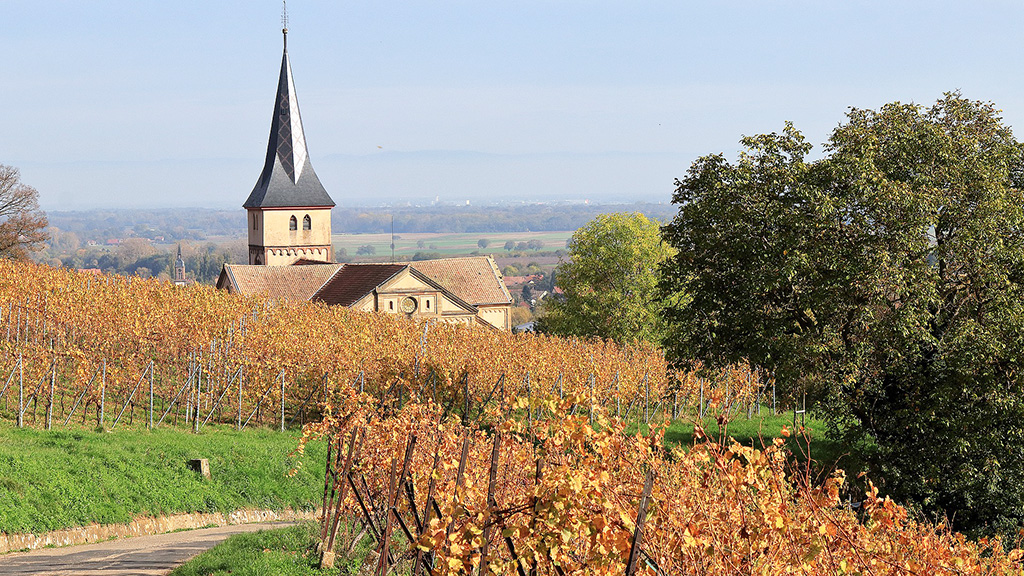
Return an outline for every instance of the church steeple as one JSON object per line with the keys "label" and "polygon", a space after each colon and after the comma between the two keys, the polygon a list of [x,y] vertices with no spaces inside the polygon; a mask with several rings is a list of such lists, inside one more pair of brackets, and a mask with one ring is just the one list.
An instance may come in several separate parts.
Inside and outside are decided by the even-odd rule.
{"label": "church steeple", "polygon": [[286,207],[333,207],[335,204],[324,188],[314,171],[309,160],[287,48],[287,16],[283,20],[284,49],[265,165],[258,181],[243,206],[247,208]]}
{"label": "church steeple", "polygon": [[182,255],[180,243],[177,248],[177,257],[174,264],[174,276],[173,283],[177,286],[183,286],[186,284],[185,271],[185,264]]}
{"label": "church steeple", "polygon": [[243,206],[247,211],[249,246],[249,263],[256,265],[288,265],[300,260],[327,262],[333,261],[330,213],[335,204],[324,188],[311,165],[306,145],[287,48],[287,12],[281,17],[284,48],[265,164],[259,179]]}

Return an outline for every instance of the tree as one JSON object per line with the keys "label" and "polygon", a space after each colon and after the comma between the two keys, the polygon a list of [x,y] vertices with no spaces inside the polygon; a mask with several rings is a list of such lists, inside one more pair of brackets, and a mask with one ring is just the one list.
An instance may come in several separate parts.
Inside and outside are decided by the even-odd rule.
{"label": "tree", "polygon": [[539,324],[540,331],[561,335],[584,337],[593,336],[620,341],[660,341],[663,331],[661,312],[665,302],[657,294],[657,266],[673,252],[661,239],[658,223],[638,213],[602,214],[572,234],[568,260],[561,262],[556,269],[559,285],[565,297],[545,299]]}
{"label": "tree", "polygon": [[484,249],[485,249],[489,246],[490,242],[488,239],[482,238],[483,239],[479,239],[477,244],[479,248]]}
{"label": "tree", "polygon": [[680,211],[663,232],[678,252],[664,267],[662,287],[666,295],[684,291],[692,298],[676,302],[666,313],[671,326],[667,344],[675,360],[717,366],[746,360],[773,373],[778,383],[793,392],[807,390],[819,396],[835,429],[849,440],[868,439],[873,472],[891,494],[916,503],[935,516],[948,515],[956,528],[979,534],[1024,526],[1024,279],[1024,150],[1001,121],[993,105],[948,94],[929,109],[894,102],[877,111],[852,109],[846,122],[833,131],[820,161],[806,161],[810,147],[790,124],[783,133],[743,138],[746,150],[735,165],[718,155],[699,158],[678,185],[673,201]]}
{"label": "tree", "polygon": [[544,242],[537,239],[533,239],[527,242],[527,247],[532,250],[539,250],[544,247]]}
{"label": "tree", "polygon": [[504,245],[504,249],[507,251],[512,251],[515,247],[516,243],[512,240],[507,240]]}
{"label": "tree", "polygon": [[49,237],[45,230],[48,222],[45,214],[40,208],[38,202],[38,190],[21,182],[19,170],[14,167],[0,164],[0,257],[12,259],[27,259],[30,252],[39,248]]}
{"label": "tree", "polygon": [[523,286],[521,293],[521,297],[522,301],[532,306],[534,297],[533,292],[532,286],[528,283]]}
{"label": "tree", "polygon": [[372,255],[376,254],[376,249],[373,245],[369,244],[363,245],[358,247],[356,253],[358,255]]}
{"label": "tree", "polygon": [[442,253],[435,251],[418,251],[412,256],[411,260],[416,261],[433,260],[442,258]]}

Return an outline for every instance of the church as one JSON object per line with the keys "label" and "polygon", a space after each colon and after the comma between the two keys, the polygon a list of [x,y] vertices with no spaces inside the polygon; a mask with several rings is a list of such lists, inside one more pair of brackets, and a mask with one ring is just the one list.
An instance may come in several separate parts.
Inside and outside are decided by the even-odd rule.
{"label": "church", "polygon": [[331,238],[331,209],[336,205],[314,172],[307,150],[287,48],[287,28],[285,26],[283,55],[265,163],[259,178],[244,204],[247,216],[248,244],[248,265],[225,264],[217,281],[217,288],[248,295],[264,295],[274,300],[307,300],[349,307],[360,311],[402,314],[411,317],[480,326],[507,331],[511,329],[512,298],[492,257],[448,258],[407,263],[335,264]]}

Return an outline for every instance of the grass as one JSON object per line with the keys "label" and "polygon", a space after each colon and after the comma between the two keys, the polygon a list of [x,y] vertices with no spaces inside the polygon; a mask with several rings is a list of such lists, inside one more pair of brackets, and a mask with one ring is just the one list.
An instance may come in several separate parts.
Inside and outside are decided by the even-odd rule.
{"label": "grass", "polygon": [[[845,468],[850,472],[858,472],[864,468],[864,462],[856,447],[851,447],[830,437],[828,428],[824,420],[809,414],[805,421],[803,433],[793,427],[793,411],[772,415],[767,408],[762,408],[762,414],[747,418],[745,413],[733,413],[724,426],[719,424],[717,415],[705,415],[702,424],[705,433],[709,438],[722,440],[731,438],[743,445],[759,448],[769,445],[775,438],[783,437],[781,431],[784,425],[790,432],[790,436],[785,439],[787,447],[793,454],[796,461],[801,463],[812,462],[814,469],[828,471],[838,467]],[[666,428],[664,444],[688,446],[693,444],[696,414],[675,420]],[[632,424],[627,431],[634,432],[638,424]],[[645,434],[648,427],[639,425]]]}
{"label": "grass", "polygon": [[[0,425],[0,531],[11,533],[40,532],[90,524],[125,523],[140,515],[157,515],[192,512],[228,512],[245,508],[268,509],[311,509],[322,499],[324,444],[309,443],[303,465],[292,478],[286,474],[297,463],[290,455],[297,443],[296,435],[255,429],[239,432],[229,428],[209,428],[198,436],[176,430],[119,430],[106,433],[76,430],[47,432],[28,428],[18,429],[7,423]],[[186,464],[192,458],[208,458],[213,478],[206,481]]]}
{"label": "grass", "polygon": [[[427,233],[405,233],[396,235],[395,244],[395,258],[410,258],[417,252],[437,252],[443,257],[464,256],[476,251],[497,256],[505,254],[504,245],[509,239],[515,242],[527,242],[531,240],[541,240],[545,246],[540,250],[549,251],[565,249],[567,239],[572,235],[573,231],[552,232],[468,233],[433,234]],[[359,247],[365,245],[372,245],[376,252],[371,258],[391,257],[391,234],[334,234],[332,238],[335,248],[344,248],[350,257],[361,259],[356,253]],[[490,243],[487,248],[480,249],[477,242],[481,239],[487,239]],[[534,250],[527,250],[526,255],[534,254]],[[425,244],[422,248],[418,246],[419,241]]]}
{"label": "grass", "polygon": [[314,523],[306,523],[286,528],[261,531],[236,535],[175,569],[170,576],[221,576],[230,574],[234,576],[296,576],[358,574],[363,570],[363,560],[369,550],[369,538],[365,538],[349,557],[337,559],[334,569],[319,570],[319,556],[315,553],[314,544],[318,536],[318,526]]}

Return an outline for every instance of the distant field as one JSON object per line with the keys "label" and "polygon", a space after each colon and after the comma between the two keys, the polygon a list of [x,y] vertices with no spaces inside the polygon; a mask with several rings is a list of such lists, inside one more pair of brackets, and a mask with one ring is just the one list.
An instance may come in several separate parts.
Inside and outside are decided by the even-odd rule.
{"label": "distant field", "polygon": [[[551,232],[475,233],[451,233],[447,234],[417,233],[395,234],[395,256],[397,260],[411,259],[416,252],[437,252],[444,256],[455,256],[466,255],[477,250],[482,254],[491,254],[497,257],[508,255],[504,248],[505,243],[510,240],[517,243],[538,240],[545,244],[539,251],[548,252],[565,249],[566,242],[574,231],[557,231]],[[390,244],[391,238],[390,234],[336,234],[332,237],[335,250],[345,249],[349,257],[363,259],[356,253],[360,246],[374,246],[375,254],[366,258],[377,260],[390,260],[391,254]],[[482,238],[490,242],[486,248],[480,248],[478,243]],[[528,258],[538,250],[526,250],[521,257]]]}

